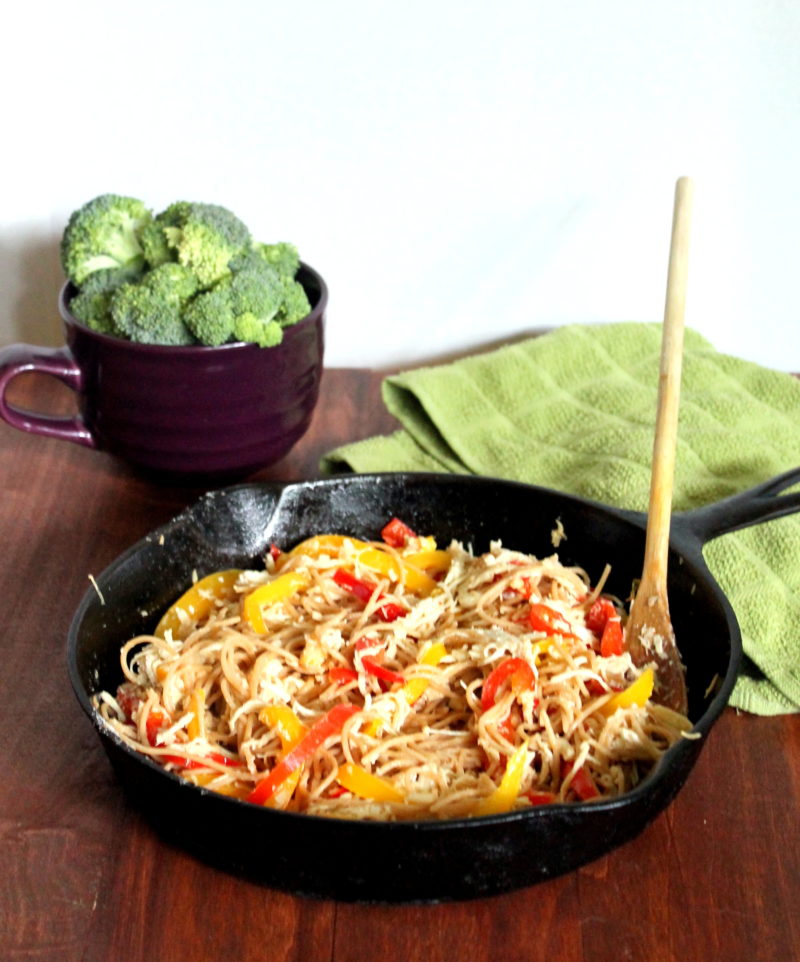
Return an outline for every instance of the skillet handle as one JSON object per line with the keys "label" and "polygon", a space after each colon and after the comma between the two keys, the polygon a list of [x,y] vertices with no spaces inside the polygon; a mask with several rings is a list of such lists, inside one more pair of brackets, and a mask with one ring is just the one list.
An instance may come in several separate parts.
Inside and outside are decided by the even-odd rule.
{"label": "skillet handle", "polygon": [[719,501],[676,515],[673,519],[673,526],[690,534],[704,543],[723,534],[800,511],[800,490],[781,495],[782,491],[800,482],[800,467],[796,467],[759,485]]}

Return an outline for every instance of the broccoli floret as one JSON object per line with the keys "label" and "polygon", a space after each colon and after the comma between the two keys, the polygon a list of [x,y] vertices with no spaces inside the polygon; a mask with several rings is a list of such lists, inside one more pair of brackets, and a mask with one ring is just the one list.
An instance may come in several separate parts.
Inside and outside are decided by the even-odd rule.
{"label": "broccoli floret", "polygon": [[208,346],[218,346],[232,339],[235,318],[229,289],[230,285],[229,279],[225,279],[209,290],[200,292],[187,305],[183,313],[183,321],[199,343]]}
{"label": "broccoli floret", "polygon": [[259,245],[254,242],[238,254],[231,261],[229,265],[230,272],[233,274],[248,270],[260,270],[265,266],[266,261],[259,251]]}
{"label": "broccoli floret", "polygon": [[262,262],[235,272],[231,276],[229,286],[234,309],[237,314],[249,312],[270,319],[276,314],[280,306],[282,294],[281,278],[273,268]]}
{"label": "broccoli floret", "polygon": [[80,291],[90,293],[111,292],[123,284],[133,282],[142,277],[144,270],[140,262],[136,261],[125,267],[100,269],[92,272],[80,286]]}
{"label": "broccoli floret", "polygon": [[140,232],[139,239],[143,250],[143,254],[146,265],[151,268],[157,267],[167,263],[176,261],[176,254],[167,243],[162,225],[155,220],[151,220],[143,226]]}
{"label": "broccoli floret", "polygon": [[282,326],[278,319],[284,305],[285,282],[275,269],[257,257],[221,281],[209,291],[200,293],[188,304],[184,314],[186,324],[198,340],[210,346],[216,346],[230,340],[238,340],[255,343],[263,347],[274,346],[282,340]]}
{"label": "broccoli floret", "polygon": [[243,269],[250,269],[260,261],[268,265],[278,273],[281,290],[281,304],[273,318],[283,327],[296,323],[310,313],[311,306],[304,288],[295,278],[300,264],[299,253],[294,245],[284,242],[269,244],[255,242],[250,253],[245,255],[239,262]]}
{"label": "broccoli floret", "polygon": [[73,283],[80,287],[93,272],[105,269],[141,269],[144,263],[143,251],[139,238],[142,227],[152,219],[152,214],[140,200],[114,194],[102,194],[88,202],[72,214],[63,233],[61,243],[61,259],[64,272]]}
{"label": "broccoli floret", "polygon": [[154,224],[160,231],[163,243],[155,230],[147,232],[147,251],[152,263],[164,263],[164,246],[172,259],[187,267],[197,276],[201,286],[207,289],[230,274],[230,262],[240,256],[250,247],[252,240],[249,230],[244,223],[229,210],[218,205],[178,201],[156,216]]}
{"label": "broccoli floret", "polygon": [[88,327],[98,332],[112,335],[116,333],[114,323],[110,311],[111,292],[102,291],[93,293],[86,291],[82,291],[72,298],[69,306],[71,313]]}
{"label": "broccoli floret", "polygon": [[101,269],[90,274],[77,294],[71,299],[69,307],[72,314],[92,329],[107,334],[116,333],[110,310],[110,303],[113,292],[123,284],[134,281],[139,275],[139,268]]}
{"label": "broccoli floret", "polygon": [[[233,263],[233,291],[239,290],[243,292],[239,303],[234,306],[235,313],[252,313],[265,324],[276,322],[283,328],[295,323],[310,314],[311,306],[304,288],[295,278],[299,257],[293,245],[282,243],[272,245],[255,243],[252,248]],[[253,323],[249,318],[247,325],[240,325],[240,331],[234,332],[238,340],[272,341],[277,337],[273,328],[261,338],[252,337]]]}
{"label": "broccoli floret", "polygon": [[311,306],[305,290],[301,284],[292,278],[284,277],[282,281],[282,298],[281,307],[276,317],[277,321],[284,327],[297,323],[311,312]]}
{"label": "broccoli floret", "polygon": [[135,342],[165,345],[189,345],[197,342],[184,322],[182,314],[192,295],[197,289],[197,280],[189,270],[178,264],[168,263],[147,272],[138,282],[121,285],[111,296],[110,311],[116,333]]}
{"label": "broccoli floret", "polygon": [[277,320],[283,301],[283,289],[282,278],[274,268],[265,262],[233,274],[230,285],[232,303],[235,317],[233,336],[238,340],[255,343],[262,347],[274,346],[281,342],[283,336],[281,327]]}
{"label": "broccoli floret", "polygon": [[113,294],[111,305],[111,312],[117,334],[139,343],[170,345],[190,344],[194,341],[182,321],[180,307],[139,284],[124,285]]}
{"label": "broccoli floret", "polygon": [[168,262],[152,269],[142,277],[142,283],[154,292],[163,294],[167,299],[176,300],[180,307],[184,306],[200,288],[199,281],[192,271],[180,264],[173,262]]}
{"label": "broccoli floret", "polygon": [[282,242],[271,244],[256,242],[254,248],[261,258],[273,267],[283,276],[294,279],[300,264],[298,249],[290,243]]}
{"label": "broccoli floret", "polygon": [[261,347],[274,347],[281,343],[283,336],[283,330],[280,324],[275,320],[265,320],[251,313],[244,313],[235,318],[233,333],[236,340],[248,343],[253,343]]}

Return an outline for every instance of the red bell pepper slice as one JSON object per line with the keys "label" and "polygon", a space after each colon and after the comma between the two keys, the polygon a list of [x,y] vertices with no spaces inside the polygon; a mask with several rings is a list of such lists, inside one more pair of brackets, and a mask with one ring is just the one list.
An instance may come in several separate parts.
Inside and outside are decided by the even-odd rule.
{"label": "red bell pepper slice", "polygon": [[[163,755],[160,759],[166,763],[171,763],[182,768],[194,770],[209,767],[201,760],[188,758],[176,755]],[[216,752],[211,752],[205,757],[210,761],[229,767],[242,767],[242,762],[229,756]]]}
{"label": "red bell pepper slice", "polygon": [[331,682],[339,684],[345,684],[358,679],[358,673],[353,669],[343,666],[337,666],[329,670],[328,675]]}
{"label": "red bell pepper slice", "polygon": [[549,804],[553,803],[556,798],[555,794],[551,792],[541,791],[530,791],[524,796],[535,806]]}
{"label": "red bell pepper slice", "polygon": [[612,601],[608,597],[600,596],[594,602],[587,613],[585,619],[587,627],[596,635],[601,636],[604,629],[609,618],[617,616],[617,611]]}
{"label": "red bell pepper slice", "polygon": [[132,722],[134,712],[141,702],[141,696],[132,689],[130,683],[125,683],[117,688],[116,699],[127,721]]}
{"label": "red bell pepper slice", "polygon": [[[570,784],[571,788],[580,799],[585,801],[599,796],[599,792],[591,777],[582,765],[575,773]],[[566,778],[572,771],[573,767],[573,762],[563,761],[561,770],[562,778]]]}
{"label": "red bell pepper slice", "polygon": [[[127,721],[132,722],[134,713],[143,700],[140,695],[131,691],[123,685],[118,688],[116,695],[117,701],[125,716]],[[158,709],[149,711],[145,724],[146,735],[148,742],[152,747],[156,747],[158,734],[168,721],[166,715]]]}
{"label": "red bell pepper slice", "polygon": [[510,679],[511,689],[516,694],[533,687],[535,683],[535,675],[529,663],[520,657],[509,657],[496,666],[483,683],[481,699],[481,706],[484,712],[493,707],[497,699],[498,692],[504,683]]}
{"label": "red bell pepper slice", "polygon": [[539,603],[533,603],[530,607],[528,619],[533,630],[547,632],[551,634],[558,634],[575,640],[577,637],[572,630],[572,627],[562,614],[546,605]]}
{"label": "red bell pepper slice", "polygon": [[390,602],[386,602],[377,609],[378,617],[385,622],[389,623],[407,614],[407,610],[398,604]]}
{"label": "red bell pepper slice", "polygon": [[[360,654],[360,664],[363,670],[384,682],[404,684],[406,680],[403,675],[380,664],[379,660],[375,656]],[[355,650],[360,653],[370,649],[381,649],[384,644],[380,640],[368,637],[359,639],[355,644]]]}
{"label": "red bell pepper slice", "polygon": [[600,649],[601,656],[606,657],[622,654],[624,649],[623,633],[620,616],[616,615],[609,618],[606,623],[602,633]]}
{"label": "red bell pepper slice", "polygon": [[409,539],[417,537],[415,533],[411,528],[398,518],[394,517],[385,526],[380,533],[383,541],[390,546],[396,548],[401,548],[405,546]]}
{"label": "red bell pepper slice", "polygon": [[266,777],[259,781],[246,800],[255,804],[264,804],[276,791],[286,778],[303,765],[330,736],[340,732],[348,718],[360,710],[357,705],[340,704],[331,709],[316,722],[298,744],[279,761]]}
{"label": "red bell pepper slice", "polygon": [[405,679],[403,675],[380,664],[373,656],[365,655],[360,659],[365,671],[381,680],[391,683],[405,684]]}
{"label": "red bell pepper slice", "polygon": [[357,652],[363,652],[370,649],[380,649],[385,647],[385,642],[377,638],[365,636],[360,638],[354,643],[354,650]]}
{"label": "red bell pepper slice", "polygon": [[165,725],[166,719],[163,713],[154,710],[149,712],[145,725],[147,737],[150,745],[155,747],[157,743],[157,737],[159,732]]}
{"label": "red bell pepper slice", "polygon": [[584,682],[587,692],[592,695],[599,696],[605,694],[611,690],[610,686],[594,678],[589,678]]}
{"label": "red bell pepper slice", "polygon": [[[373,583],[356,577],[350,572],[345,569],[340,568],[333,574],[333,579],[339,586],[344,588],[366,604],[372,597],[376,587]],[[377,616],[385,622],[389,623],[406,614],[406,609],[394,602],[386,602],[376,609]],[[379,595],[378,600],[384,596]]]}
{"label": "red bell pepper slice", "polygon": [[366,603],[370,600],[374,592],[375,586],[367,581],[357,578],[350,572],[345,569],[339,568],[334,572],[333,579],[339,586],[344,588],[360,600]]}

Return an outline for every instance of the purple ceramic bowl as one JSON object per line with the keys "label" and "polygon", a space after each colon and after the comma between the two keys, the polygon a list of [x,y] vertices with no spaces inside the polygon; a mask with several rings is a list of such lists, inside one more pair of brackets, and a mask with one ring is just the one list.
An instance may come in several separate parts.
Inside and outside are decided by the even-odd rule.
{"label": "purple ceramic bowl", "polygon": [[[175,476],[241,477],[280,460],[307,430],[317,400],[323,363],[324,317],[329,292],[321,276],[307,265],[301,265],[298,275],[313,308],[308,317],[285,329],[282,344],[268,349],[238,342],[217,347],[140,345],[92,331],[70,314],[69,303],[75,289],[67,283],[60,293],[59,307],[65,326],[66,348],[48,349],[15,344],[0,355],[0,415],[16,428],[105,450],[138,467]],[[53,418],[17,409],[5,402],[5,385],[18,373],[32,370],[56,376],[77,392],[79,414],[73,418]]]}

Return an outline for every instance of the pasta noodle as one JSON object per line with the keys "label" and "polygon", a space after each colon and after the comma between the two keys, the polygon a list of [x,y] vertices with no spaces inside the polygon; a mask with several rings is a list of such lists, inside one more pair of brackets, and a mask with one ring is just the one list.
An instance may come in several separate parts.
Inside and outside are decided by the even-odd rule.
{"label": "pasta noodle", "polygon": [[268,807],[348,819],[443,819],[495,814],[536,805],[610,798],[636,787],[666,751],[692,727],[688,719],[651,701],[653,670],[636,668],[623,648],[621,611],[582,570],[561,565],[556,554],[539,559],[494,543],[481,555],[456,542],[444,549],[393,519],[378,542],[321,534],[286,552],[272,550],[262,571],[232,570],[203,577],[165,613],[153,634],[130,639],[120,649],[124,680],[117,691],[95,694],[94,703],[105,724],[125,743],[196,785]]}

